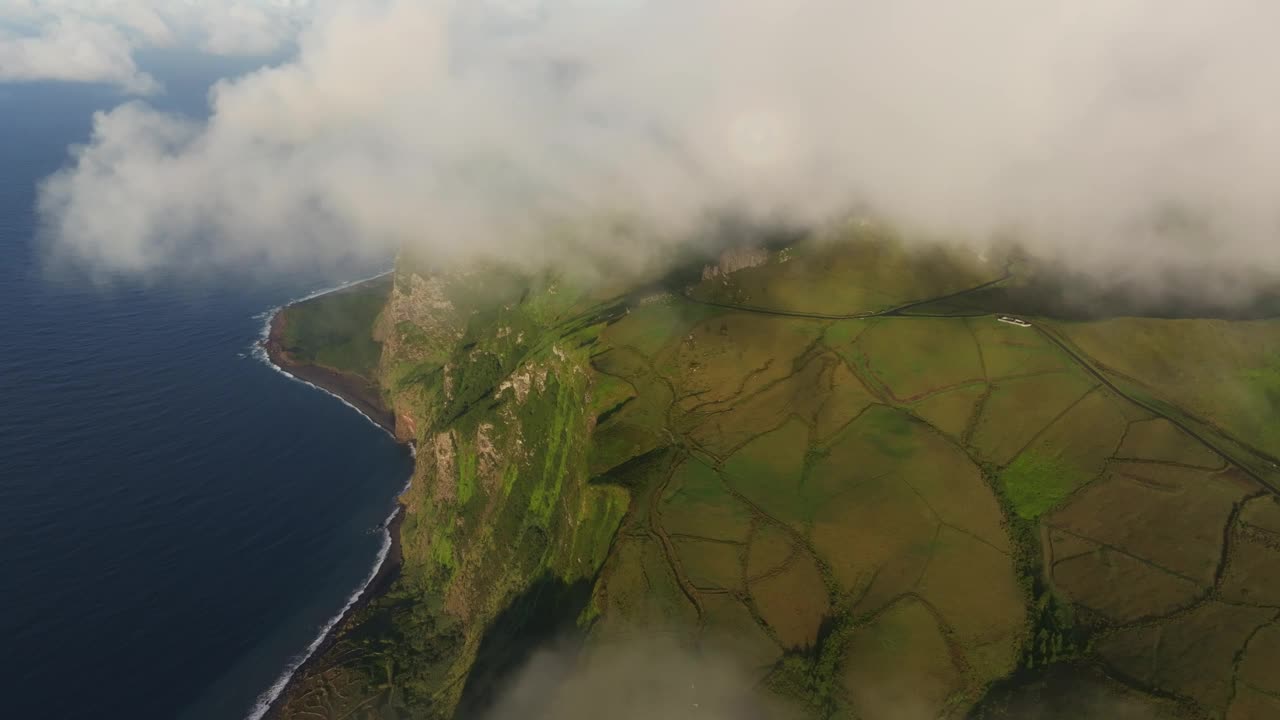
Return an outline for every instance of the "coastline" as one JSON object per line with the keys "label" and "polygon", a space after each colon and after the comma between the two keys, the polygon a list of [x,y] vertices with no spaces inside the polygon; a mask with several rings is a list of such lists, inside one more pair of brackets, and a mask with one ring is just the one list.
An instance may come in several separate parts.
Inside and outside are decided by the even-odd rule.
{"label": "coastline", "polygon": [[374,423],[392,435],[396,435],[394,413],[383,403],[381,395],[376,385],[368,380],[322,366],[295,360],[283,343],[286,320],[284,313],[290,304],[275,311],[270,320],[268,334],[262,344],[269,362],[279,370],[335,396],[353,407]]}
{"label": "coastline", "polygon": [[398,576],[402,563],[400,529],[404,516],[404,507],[398,503],[382,528],[384,535],[383,551],[363,586],[349,599],[347,605],[339,612],[302,653],[302,661],[285,669],[280,678],[261,694],[246,716],[246,720],[268,720],[278,717],[282,702],[287,700],[298,679],[308,675],[348,628],[352,616],[386,591]]}
{"label": "coastline", "polygon": [[[398,502],[381,527],[385,539],[376,561],[364,583],[352,593],[346,604],[326,625],[312,642],[284,670],[278,680],[261,694],[246,716],[247,720],[260,720],[279,717],[280,710],[301,678],[306,677],[349,627],[352,616],[388,590],[399,574],[402,564],[401,527],[404,517],[404,506]],[[395,414],[384,404],[377,385],[365,379],[324,367],[295,360],[284,344],[285,310],[292,305],[332,292],[338,292],[384,277],[380,275],[367,280],[351,283],[330,291],[315,294],[273,310],[258,346],[262,353],[261,358],[279,372],[333,396],[356,411],[414,452],[414,444],[396,435]],[[410,477],[401,491],[402,496],[412,481]]]}

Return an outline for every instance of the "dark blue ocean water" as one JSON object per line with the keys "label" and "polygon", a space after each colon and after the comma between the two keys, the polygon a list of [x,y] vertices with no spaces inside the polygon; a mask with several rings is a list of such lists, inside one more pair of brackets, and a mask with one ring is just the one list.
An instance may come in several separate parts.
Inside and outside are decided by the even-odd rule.
{"label": "dark blue ocean water", "polygon": [[[92,112],[121,102],[109,89],[66,85],[0,85],[0,716],[15,718],[241,718],[366,577],[383,541],[380,527],[411,470],[411,458],[387,436],[340,402],[281,375],[248,353],[263,325],[259,313],[320,286],[370,274],[371,268],[351,268],[242,284],[225,277],[181,282],[160,278],[101,287],[45,273],[34,236],[35,182],[65,163],[68,144],[87,140]],[[151,68],[170,88],[156,103],[196,116],[204,114],[204,94],[212,79],[244,68],[177,59]]]}

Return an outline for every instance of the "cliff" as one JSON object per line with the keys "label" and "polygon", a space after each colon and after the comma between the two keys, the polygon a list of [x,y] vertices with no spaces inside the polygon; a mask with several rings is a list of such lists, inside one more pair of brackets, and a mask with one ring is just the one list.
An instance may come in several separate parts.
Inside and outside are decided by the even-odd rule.
{"label": "cliff", "polygon": [[[747,706],[765,714],[822,718],[1083,717],[1131,713],[1158,718],[1269,717],[1264,693],[1236,693],[1237,678],[1280,648],[1266,577],[1280,572],[1272,456],[1227,436],[1240,402],[1203,404],[1199,417],[1182,405],[1191,389],[1219,387],[1225,374],[1169,364],[1181,354],[1123,342],[1126,331],[1171,348],[1198,330],[1222,338],[1247,381],[1268,388],[1280,324],[1194,320],[1065,323],[1039,316],[1026,328],[996,322],[1009,300],[1003,267],[953,248],[911,247],[867,230],[847,241],[724,254],[712,271],[702,260],[656,284],[613,293],[554,274],[531,274],[496,265],[442,273],[402,257],[374,312],[311,326],[332,363],[364,368],[397,436],[417,446],[416,474],[403,500],[400,571],[387,590],[353,613],[331,645],[298,675],[276,710],[280,718],[474,718],[513,692],[521,717],[670,717],[691,711],[736,718]],[[561,647],[565,663],[513,682],[535,648]],[[650,652],[654,635],[670,641],[660,653]]]}
{"label": "cliff", "polygon": [[[297,676],[277,711],[284,718],[370,707],[414,707],[419,716],[447,717],[483,683],[487,663],[511,657],[493,648],[524,641],[525,622],[517,617],[512,628],[494,634],[491,627],[501,612],[526,606],[531,588],[545,601],[554,597],[562,620],[572,625],[587,606],[587,593],[599,571],[628,501],[623,489],[590,485],[586,466],[593,390],[586,339],[599,321],[600,303],[549,278],[534,280],[496,268],[449,276],[419,272],[401,262],[372,334],[383,346],[376,376],[397,436],[418,446],[418,461],[410,490],[402,497],[401,570],[392,588],[354,615],[331,650]],[[540,611],[528,623],[547,623]]]}

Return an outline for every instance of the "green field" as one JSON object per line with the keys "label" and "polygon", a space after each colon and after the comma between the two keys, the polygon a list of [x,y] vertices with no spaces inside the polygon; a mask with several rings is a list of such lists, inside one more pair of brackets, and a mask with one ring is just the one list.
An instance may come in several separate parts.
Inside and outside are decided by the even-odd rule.
{"label": "green field", "polygon": [[284,345],[298,360],[371,379],[376,377],[382,346],[374,339],[373,326],[387,301],[392,279],[386,277],[290,306],[284,312]]}
{"label": "green field", "polygon": [[1102,390],[1095,390],[1084,397],[1054,422],[1012,461],[1000,477],[1002,488],[1019,516],[1028,520],[1036,518],[1060,503],[1078,489],[1098,477],[1107,463],[1117,452],[1128,424],[1117,398]]}
{"label": "green field", "polygon": [[1273,455],[1280,455],[1280,424],[1274,421],[1280,411],[1280,323],[1266,321],[1180,320],[1127,318],[1083,324],[1077,323],[1063,324],[1060,329],[1079,349],[1100,366],[1132,379],[1186,411]]}
{"label": "green field", "polygon": [[[782,247],[706,258],[645,289],[584,286],[569,278],[504,270],[486,287],[483,273],[432,274],[402,262],[389,303],[369,292],[338,293],[291,309],[290,336],[316,362],[378,377],[397,411],[416,420],[417,471],[405,504],[402,571],[389,591],[358,612],[347,632],[290,690],[282,717],[465,718],[509,685],[521,664],[556,638],[569,638],[592,659],[660,635],[705,665],[727,656],[758,704],[775,703],[805,717],[862,720],[1059,717],[1210,718],[1274,718],[1280,686],[1268,672],[1280,654],[1280,507],[1267,468],[1280,444],[1280,322],[1127,318],[1087,321],[1032,317],[1027,329],[995,321],[1005,271],[954,248],[915,246],[873,228]],[[567,690],[598,669],[585,661],[568,672]],[[1007,281],[1025,294],[1027,279]]]}

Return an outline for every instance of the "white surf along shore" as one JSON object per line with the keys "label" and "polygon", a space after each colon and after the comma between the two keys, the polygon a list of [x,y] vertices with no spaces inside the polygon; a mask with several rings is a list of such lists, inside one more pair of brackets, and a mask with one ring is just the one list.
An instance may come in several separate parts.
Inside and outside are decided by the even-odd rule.
{"label": "white surf along shore", "polygon": [[[260,694],[246,715],[246,720],[262,720],[299,670],[315,653],[366,592],[383,567],[392,546],[390,525],[401,510],[398,503],[380,526],[382,542],[372,567],[363,580],[348,596],[342,608],[325,622],[309,645],[291,658],[285,669],[272,685]],[[266,350],[266,343],[270,335],[272,318],[285,307],[336,292],[389,275],[394,271],[389,270],[368,277],[343,283],[339,285],[319,290],[270,309],[254,317],[263,321],[258,340],[253,344],[251,355],[285,377],[333,397],[357,413],[368,422],[394,438],[393,434],[362,411],[339,395],[296,376],[274,363]],[[413,480],[410,476],[397,496],[402,496],[409,488]],[[410,453],[416,457],[414,443],[407,443]]]}

